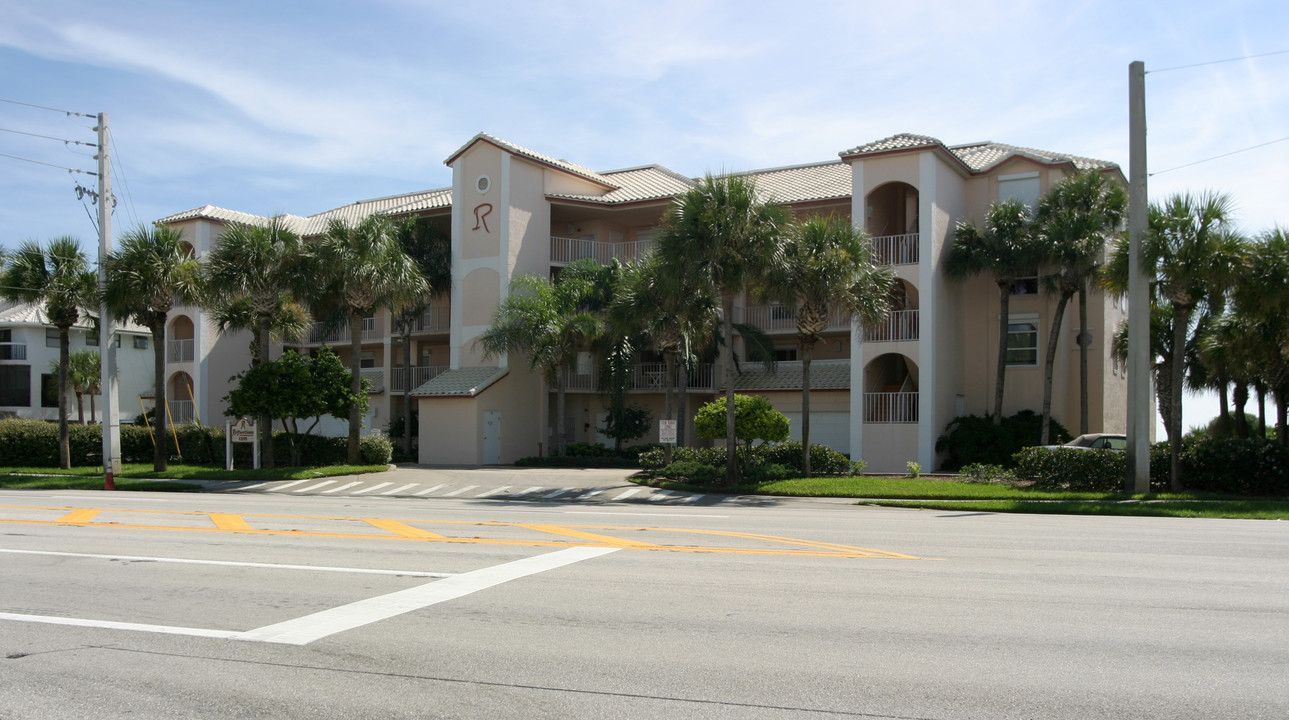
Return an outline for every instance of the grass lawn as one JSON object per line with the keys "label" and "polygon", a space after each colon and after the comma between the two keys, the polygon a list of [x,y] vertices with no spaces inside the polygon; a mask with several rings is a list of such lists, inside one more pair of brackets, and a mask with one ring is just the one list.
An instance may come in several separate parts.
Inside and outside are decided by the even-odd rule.
{"label": "grass lawn", "polygon": [[[160,473],[153,471],[151,463],[127,463],[120,474],[114,478],[117,490],[184,491],[200,487],[189,483],[157,482],[156,479],[185,480],[283,480],[385,472],[387,465],[339,465],[309,468],[291,467],[254,470],[249,469],[228,471],[216,467],[178,464],[170,465],[168,470]],[[56,468],[0,468],[0,488],[21,489],[75,489],[82,490],[103,489],[104,480],[102,472],[93,467],[78,467],[67,470]]]}
{"label": "grass lawn", "polygon": [[[861,477],[828,477],[791,479],[735,487],[730,490],[737,493],[805,497],[841,497],[862,499],[864,504],[980,512],[1003,512],[1264,519],[1289,519],[1289,498],[1258,498],[1189,494],[1134,495],[1125,493],[1066,492],[1035,490],[997,484],[982,484],[923,478]],[[662,487],[706,493],[712,489],[678,483],[663,483]]]}

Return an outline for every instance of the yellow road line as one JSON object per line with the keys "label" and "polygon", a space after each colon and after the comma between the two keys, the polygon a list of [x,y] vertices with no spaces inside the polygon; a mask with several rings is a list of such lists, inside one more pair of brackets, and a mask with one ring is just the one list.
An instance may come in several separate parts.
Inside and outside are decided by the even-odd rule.
{"label": "yellow road line", "polygon": [[445,539],[445,536],[420,529],[393,519],[363,518],[364,521],[378,528],[390,531],[402,537],[420,539]]}
{"label": "yellow road line", "polygon": [[236,514],[210,513],[209,516],[211,520],[218,529],[228,531],[248,531],[253,529],[241,516]]}
{"label": "yellow road line", "polygon": [[75,509],[58,519],[56,523],[65,524],[84,524],[89,523],[102,511],[97,509]]}
{"label": "yellow road line", "polygon": [[563,526],[539,524],[518,524],[514,526],[542,532],[587,540],[613,547],[644,549],[651,549],[659,547],[655,544],[634,541],[580,531],[567,526]]}

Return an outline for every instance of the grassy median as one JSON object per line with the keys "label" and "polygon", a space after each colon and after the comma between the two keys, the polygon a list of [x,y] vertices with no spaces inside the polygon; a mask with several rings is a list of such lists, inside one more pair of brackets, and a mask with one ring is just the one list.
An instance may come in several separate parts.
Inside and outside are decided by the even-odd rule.
{"label": "grassy median", "polygon": [[[268,469],[237,469],[230,471],[210,466],[175,464],[163,472],[155,472],[151,463],[126,463],[114,480],[117,490],[171,491],[185,491],[200,489],[199,485],[181,482],[163,482],[159,480],[247,481],[291,480],[385,472],[387,465],[338,465],[319,467],[280,467]],[[50,490],[54,489],[101,490],[104,485],[104,476],[100,468],[79,467],[68,470],[43,467],[27,468],[0,468],[0,488]]]}

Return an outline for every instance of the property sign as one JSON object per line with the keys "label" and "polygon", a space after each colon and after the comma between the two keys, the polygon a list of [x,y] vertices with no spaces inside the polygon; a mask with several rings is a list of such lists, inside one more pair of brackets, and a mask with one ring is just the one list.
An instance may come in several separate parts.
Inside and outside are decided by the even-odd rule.
{"label": "property sign", "polygon": [[665,444],[675,444],[677,441],[677,420],[659,420],[659,442]]}
{"label": "property sign", "polygon": [[236,443],[251,443],[255,442],[256,436],[256,424],[251,418],[244,416],[231,425],[229,432],[231,442]]}

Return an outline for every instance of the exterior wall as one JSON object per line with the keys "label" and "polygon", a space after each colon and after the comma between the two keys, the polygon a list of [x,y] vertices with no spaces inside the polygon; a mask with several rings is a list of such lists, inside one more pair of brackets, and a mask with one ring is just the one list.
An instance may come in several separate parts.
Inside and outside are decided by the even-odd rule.
{"label": "exterior wall", "polygon": [[482,463],[482,415],[475,398],[420,398],[419,403],[419,433],[418,437],[419,459],[420,463],[476,465]]}
{"label": "exterior wall", "polygon": [[[0,406],[0,412],[13,413],[15,417],[54,421],[58,416],[58,407],[41,407],[42,374],[56,374],[55,367],[59,359],[59,347],[46,347],[46,327],[34,325],[3,326],[12,331],[12,344],[26,344],[26,360],[0,360],[1,365],[28,367],[30,395],[28,406]],[[117,331],[121,338],[121,347],[117,348],[118,374],[118,417],[124,422],[128,422],[140,414],[139,395],[152,395],[154,390],[154,360],[151,335]],[[103,395],[83,395],[84,416],[87,422],[100,422],[103,414]],[[102,351],[101,345],[87,345],[88,329],[73,327],[70,332],[70,353],[86,350]],[[73,422],[77,422],[80,417],[75,393],[68,395],[68,417]],[[134,348],[134,337],[148,338],[148,349]],[[151,409],[152,403],[147,401],[146,406]]]}

